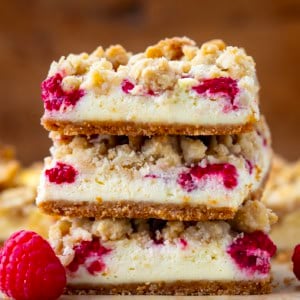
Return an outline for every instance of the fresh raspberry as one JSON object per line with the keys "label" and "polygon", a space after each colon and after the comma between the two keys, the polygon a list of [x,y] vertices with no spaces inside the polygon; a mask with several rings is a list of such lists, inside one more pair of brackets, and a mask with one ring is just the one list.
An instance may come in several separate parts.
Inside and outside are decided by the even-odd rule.
{"label": "fresh raspberry", "polygon": [[53,168],[45,170],[45,174],[50,182],[58,184],[65,183],[73,183],[75,180],[76,176],[78,173],[75,169],[75,168],[70,165],[64,163],[58,162],[56,164]]}
{"label": "fresh raspberry", "polygon": [[15,233],[6,241],[0,253],[0,290],[9,297],[19,300],[28,299],[32,300],[39,299],[47,300],[56,299],[62,294],[66,285],[66,273],[64,268],[47,241],[34,232],[22,230]]}
{"label": "fresh raspberry", "polygon": [[134,84],[128,80],[126,79],[122,82],[121,87],[124,93],[128,94],[134,87]]}
{"label": "fresh raspberry", "polygon": [[92,275],[94,275],[105,270],[105,264],[102,259],[103,256],[111,252],[111,249],[104,247],[100,242],[99,238],[93,238],[93,241],[83,241],[79,244],[74,247],[75,254],[74,258],[71,263],[67,267],[68,271],[72,272],[72,273],[76,272],[79,268],[79,266],[84,265],[87,271]]}
{"label": "fresh raspberry", "polygon": [[44,102],[45,109],[51,111],[55,110],[58,111],[62,107],[64,109],[70,106],[75,106],[79,99],[84,95],[84,91],[81,89],[75,89],[71,91],[64,91],[62,88],[62,82],[63,78],[61,74],[58,73],[53,76],[48,78],[42,82],[41,86],[42,94],[42,99]]}
{"label": "fresh raspberry", "polygon": [[276,252],[276,247],[267,235],[261,231],[257,231],[250,233],[244,233],[238,236],[228,248],[227,252],[232,258],[236,264],[241,270],[245,271],[250,274],[256,273],[257,272],[261,274],[267,274],[270,270],[270,259]]}
{"label": "fresh raspberry", "polygon": [[228,189],[232,189],[237,186],[237,177],[238,177],[236,168],[232,165],[227,163],[222,163],[218,164],[209,164],[204,167],[197,165],[189,168],[189,170],[181,173],[178,175],[177,182],[182,188],[188,192],[194,191],[197,187],[197,182],[203,179],[207,179],[208,176],[217,176],[222,178],[223,185]]}
{"label": "fresh raspberry", "polygon": [[299,244],[295,246],[294,252],[292,257],[293,267],[293,271],[298,280],[300,280],[300,244]]}
{"label": "fresh raspberry", "polygon": [[238,84],[237,86],[237,81],[233,79],[230,77],[218,77],[220,78],[205,79],[198,85],[191,88],[196,91],[199,94],[204,94],[208,97],[210,96],[219,95],[225,97],[230,100],[230,107],[226,107],[226,111],[231,109],[234,110],[238,109],[238,106],[234,102],[235,98],[239,91]]}

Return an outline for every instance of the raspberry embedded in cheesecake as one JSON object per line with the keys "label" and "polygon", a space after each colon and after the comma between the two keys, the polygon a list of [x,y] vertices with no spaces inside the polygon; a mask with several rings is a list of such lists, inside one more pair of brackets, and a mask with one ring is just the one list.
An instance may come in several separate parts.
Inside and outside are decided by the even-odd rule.
{"label": "raspberry embedded in cheesecake", "polygon": [[83,136],[71,137],[51,134],[55,145],[51,148],[52,157],[45,160],[45,169],[41,178],[37,202],[39,206],[48,213],[73,216],[130,218],[159,218],[169,220],[194,220],[231,219],[239,207],[247,198],[259,196],[269,169],[271,157],[270,138],[268,129],[263,118],[252,132],[237,135],[196,137],[182,136],[135,137],[95,135],[87,137]]}
{"label": "raspberry embedded in cheesecake", "polygon": [[67,271],[68,289],[70,293],[125,294],[173,294],[177,295],[220,294],[258,294],[270,292],[270,258],[274,255],[276,248],[265,232],[256,230],[242,233],[237,231],[224,221],[188,222],[175,222],[152,219],[145,220],[137,219],[106,219],[100,220],[63,218],[50,229],[49,235],[51,244]]}
{"label": "raspberry embedded in cheesecake", "polygon": [[258,95],[259,86],[257,81],[254,61],[243,49],[226,45],[220,40],[212,40],[199,47],[189,38],[172,38],[163,40],[153,46],[148,47],[143,53],[131,54],[120,45],[112,46],[105,50],[101,46],[90,54],[84,53],[77,55],[71,54],[52,64],[48,76],[42,83],[42,95],[45,111],[42,122],[46,129],[59,132],[64,135],[91,134],[150,135],[198,135],[231,134],[249,131],[259,118]]}

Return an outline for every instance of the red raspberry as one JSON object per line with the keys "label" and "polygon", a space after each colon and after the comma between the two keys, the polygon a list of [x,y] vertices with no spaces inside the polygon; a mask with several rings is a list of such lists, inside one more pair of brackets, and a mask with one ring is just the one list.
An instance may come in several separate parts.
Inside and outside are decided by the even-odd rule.
{"label": "red raspberry", "polygon": [[294,252],[292,257],[293,267],[293,271],[298,280],[300,280],[300,244],[299,244],[295,247]]}
{"label": "red raspberry", "polygon": [[178,175],[177,182],[185,191],[190,192],[196,189],[197,187],[196,183],[195,183],[193,178],[190,172],[183,172]]}
{"label": "red raspberry", "polygon": [[72,166],[64,163],[58,162],[57,162],[55,166],[55,167],[45,170],[45,174],[50,182],[58,184],[65,183],[73,183],[75,180],[75,178],[78,173]]}
{"label": "red raspberry", "polygon": [[261,274],[267,274],[270,270],[270,259],[276,252],[276,247],[269,237],[264,232],[260,231],[255,231],[251,233],[244,233],[238,236],[227,249],[227,253],[231,256],[234,261],[239,268],[251,274],[257,272]]}
{"label": "red raspberry", "polygon": [[218,77],[220,78],[205,79],[198,85],[193,87],[192,89],[194,90],[199,94],[204,94],[209,97],[211,95],[219,95],[225,97],[230,100],[230,109],[236,110],[238,107],[234,102],[236,96],[239,92],[239,87],[238,89],[237,81],[233,79],[230,77]]}
{"label": "red raspberry", "polygon": [[232,189],[236,187],[238,183],[238,176],[236,168],[232,165],[227,163],[222,163],[218,164],[208,164],[205,168],[198,165],[189,168],[189,171],[178,174],[177,182],[182,188],[188,192],[194,191],[197,187],[197,182],[203,178],[207,178],[209,176],[219,176],[222,178],[223,184],[227,189]]}
{"label": "red raspberry", "polygon": [[42,82],[41,86],[42,94],[42,99],[44,102],[45,109],[51,111],[55,110],[57,111],[61,109],[61,106],[65,110],[68,106],[74,107],[80,98],[84,96],[85,92],[81,89],[76,89],[69,91],[64,91],[61,86],[63,78],[61,74],[58,73],[53,76],[48,78]]}
{"label": "red raspberry", "polygon": [[8,296],[18,300],[28,299],[32,300],[39,299],[47,300],[56,299],[63,293],[66,283],[66,273],[64,268],[47,241],[37,234],[30,231],[21,230],[13,234],[5,243],[0,253],[0,290]]}
{"label": "red raspberry", "polygon": [[100,242],[99,238],[93,238],[93,241],[83,241],[79,244],[74,247],[75,255],[73,261],[67,266],[67,270],[74,273],[79,269],[80,265],[85,265],[86,269],[91,275],[95,275],[97,273],[104,271],[106,266],[102,258],[105,254],[106,255],[111,252],[111,249],[104,247]]}
{"label": "red raspberry", "polygon": [[121,87],[124,93],[128,94],[134,87],[134,84],[128,80],[126,79],[122,82]]}

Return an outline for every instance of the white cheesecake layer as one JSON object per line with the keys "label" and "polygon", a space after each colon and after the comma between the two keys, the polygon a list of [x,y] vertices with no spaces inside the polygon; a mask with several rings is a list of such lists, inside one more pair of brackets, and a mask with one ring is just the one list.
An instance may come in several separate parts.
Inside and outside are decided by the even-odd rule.
{"label": "white cheesecake layer", "polygon": [[[125,201],[146,202],[166,204],[180,204],[203,205],[210,207],[228,207],[236,209],[251,193],[256,191],[262,183],[269,169],[270,157],[265,158],[262,165],[258,166],[259,172],[259,177],[255,169],[251,176],[248,171],[244,160],[237,160],[233,158],[229,160],[230,164],[236,167],[238,175],[238,185],[231,189],[225,187],[220,176],[211,175],[200,181],[199,188],[192,191],[187,191],[180,186],[177,182],[178,175],[187,169],[184,167],[179,167],[163,172],[146,167],[139,170],[119,170],[107,171],[107,168],[97,168],[89,170],[81,169],[76,160],[69,157],[61,162],[72,165],[80,173],[74,183],[68,184],[57,184],[49,182],[46,176],[42,176],[37,200],[37,204],[47,201],[57,201],[61,200],[73,202],[79,201],[104,203],[103,202]],[[45,169],[50,169],[56,165],[57,160],[46,160]],[[146,177],[150,174],[155,174],[158,178]]]}
{"label": "white cheesecake layer", "polygon": [[179,86],[172,91],[165,92],[160,95],[155,96],[131,95],[126,94],[122,91],[120,86],[116,87],[109,95],[98,95],[93,92],[88,91],[78,102],[75,106],[66,110],[54,111],[45,111],[44,118],[47,119],[72,122],[124,122],[147,123],[173,125],[186,125],[209,126],[231,125],[244,124],[257,121],[259,119],[258,100],[258,96],[246,88],[252,83],[250,78],[245,79],[245,82],[241,82],[241,90],[235,101],[240,104],[238,109],[225,111],[229,101],[224,97],[215,95],[213,99],[199,95],[195,91],[187,90],[186,86],[190,87],[191,83],[197,84],[197,80],[189,79],[179,79]]}
{"label": "white cheesecake layer", "polygon": [[91,275],[83,265],[76,274],[69,274],[68,279],[68,283],[72,285],[81,284],[91,285],[104,284],[119,284],[149,282],[172,282],[178,280],[186,281],[209,280],[250,280],[267,278],[267,275],[258,275],[251,277],[239,270],[225,250],[227,241],[213,242],[208,245],[202,246],[198,243],[190,243],[183,251],[181,243],[173,245],[153,245],[146,248],[142,248],[134,241],[125,240],[115,242],[107,243],[108,247],[112,247],[113,251],[102,258],[106,266],[105,272],[95,275]]}
{"label": "white cheesecake layer", "polygon": [[[49,235],[51,244],[67,271],[69,285],[92,286],[110,284],[127,284],[153,282],[195,281],[208,280],[232,281],[245,280],[259,280],[268,278],[270,274],[266,271],[252,270],[238,264],[228,251],[236,239],[244,235],[238,235],[226,222],[200,222],[195,224],[176,222],[169,222],[154,231],[149,231],[146,219],[141,222],[137,220],[120,220],[106,219],[98,221],[90,221],[86,219],[80,219],[74,220],[64,219],[51,228]],[[97,245],[106,248],[99,253],[82,250],[76,252],[76,248],[83,243],[94,243],[92,249],[98,249]],[[96,270],[90,267],[94,261],[100,262],[101,267]],[[267,257],[264,263],[268,269],[270,261]],[[137,227],[135,232],[131,227],[134,221]],[[152,238],[155,231],[156,239]],[[97,239],[96,243],[90,241]],[[162,239],[157,243],[157,238]],[[265,251],[263,255],[268,255]]]}

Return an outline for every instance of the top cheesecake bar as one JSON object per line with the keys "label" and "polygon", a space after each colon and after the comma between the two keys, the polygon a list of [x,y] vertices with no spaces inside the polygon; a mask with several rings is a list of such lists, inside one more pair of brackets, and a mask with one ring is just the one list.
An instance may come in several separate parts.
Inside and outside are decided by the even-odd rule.
{"label": "top cheesecake bar", "polygon": [[148,48],[142,53],[132,54],[119,45],[111,46],[105,50],[101,46],[90,54],[84,53],[77,55],[71,54],[52,63],[48,76],[41,85],[45,111],[41,122],[47,130],[57,131],[65,135],[91,134],[132,135],[197,135],[234,134],[250,131],[259,118],[258,97],[259,86],[257,81],[254,61],[243,49],[226,45],[222,40],[209,41],[198,47],[195,42],[185,37],[181,38],[177,37],[163,40]]}

